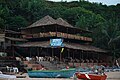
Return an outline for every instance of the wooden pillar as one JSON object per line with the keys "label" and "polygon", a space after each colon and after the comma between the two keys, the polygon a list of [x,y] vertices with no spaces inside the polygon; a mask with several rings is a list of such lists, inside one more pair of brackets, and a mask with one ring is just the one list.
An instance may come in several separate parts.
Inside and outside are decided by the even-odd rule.
{"label": "wooden pillar", "polygon": [[37,55],[39,58],[39,47],[37,47]]}
{"label": "wooden pillar", "polygon": [[[76,34],[75,31],[76,32],[74,28],[74,33],[75,34]],[[74,38],[75,40],[75,37]]]}
{"label": "wooden pillar", "polygon": [[84,56],[83,51],[82,50],[82,59],[84,59],[83,55]]}
{"label": "wooden pillar", "polygon": [[14,46],[12,46],[12,48],[13,58],[15,56],[14,53]]}
{"label": "wooden pillar", "polygon": [[56,38],[57,36],[57,26],[55,24],[56,34]]}
{"label": "wooden pillar", "polygon": [[79,61],[81,58],[81,53],[79,51]]}
{"label": "wooden pillar", "polygon": [[68,53],[68,57],[70,57],[69,50],[70,49],[67,49]]}
{"label": "wooden pillar", "polygon": [[72,64],[73,68],[75,66],[74,61],[75,63],[75,56],[74,56],[77,50],[76,49],[74,53],[73,51],[73,63],[72,61],[73,65]]}
{"label": "wooden pillar", "polygon": [[30,56],[31,58],[31,48],[29,48]]}
{"label": "wooden pillar", "polygon": [[94,53],[92,51],[93,57],[93,66],[94,64]]}
{"label": "wooden pillar", "polygon": [[98,59],[97,65],[99,65],[99,53],[97,53],[97,61]]}
{"label": "wooden pillar", "polygon": [[[73,54],[73,60],[74,58],[75,53],[71,53]],[[75,50],[75,52],[76,52],[76,51]]]}
{"label": "wooden pillar", "polygon": [[88,58],[88,52],[86,50],[87,54],[87,60]]}
{"label": "wooden pillar", "polygon": [[54,50],[52,46],[52,56],[53,58],[54,56],[54,51],[53,50]]}
{"label": "wooden pillar", "polygon": [[60,63],[62,59],[62,54],[60,50]]}
{"label": "wooden pillar", "polygon": [[98,55],[97,54],[98,57],[98,61],[99,59],[99,53],[97,53]]}
{"label": "wooden pillar", "polygon": [[14,41],[11,41],[12,53],[13,58],[14,56],[14,45],[13,47]]}
{"label": "wooden pillar", "polygon": [[47,50],[47,54],[49,54],[48,51],[48,47]]}
{"label": "wooden pillar", "polygon": [[45,37],[45,27],[41,27],[43,28],[43,37]]}
{"label": "wooden pillar", "polygon": [[4,39],[3,45],[4,53],[6,52],[6,40]]}
{"label": "wooden pillar", "polygon": [[87,59],[86,57],[87,67],[88,65],[88,60],[87,62],[88,58],[88,51],[86,51],[87,53]]}
{"label": "wooden pillar", "polygon": [[81,65],[81,57],[82,59],[81,55],[81,51],[79,51],[80,57],[79,55],[80,59],[79,57],[80,61],[80,67]]}
{"label": "wooden pillar", "polygon": [[68,27],[67,29],[67,39],[68,37]]}

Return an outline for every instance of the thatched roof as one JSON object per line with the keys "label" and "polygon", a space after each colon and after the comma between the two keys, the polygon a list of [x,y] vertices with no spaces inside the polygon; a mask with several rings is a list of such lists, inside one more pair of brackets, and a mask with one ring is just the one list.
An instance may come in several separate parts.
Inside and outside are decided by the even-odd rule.
{"label": "thatched roof", "polygon": [[[64,44],[63,48],[64,47],[72,49],[76,49],[86,51],[100,52],[107,52],[105,50],[98,48],[97,48],[93,46],[87,45],[83,45],[74,43],[70,43],[64,42],[63,46]],[[22,44],[17,45],[15,46],[24,47],[37,47],[50,48],[51,47],[49,41],[45,41],[41,42],[29,42]]]}
{"label": "thatched roof", "polygon": [[50,41],[45,41],[41,42],[29,42],[17,45],[15,46],[24,47],[44,47],[45,48],[50,47],[49,42]]}
{"label": "thatched roof", "polygon": [[64,27],[68,27],[73,29],[73,28],[77,30],[79,30],[79,33],[81,31],[85,32],[89,32],[92,33],[89,31],[78,28],[74,27],[70,24],[61,18],[59,18],[56,20],[51,17],[48,15],[39,20],[27,27],[24,29],[29,28],[31,28],[43,26],[52,25],[59,25]]}
{"label": "thatched roof", "polygon": [[5,33],[9,33],[16,34],[21,34],[21,32],[14,31],[10,30],[5,30]]}
{"label": "thatched roof", "polygon": [[14,41],[28,41],[25,39],[17,38],[9,37],[5,37],[6,39]]}
{"label": "thatched roof", "polygon": [[59,18],[56,20],[56,24],[67,27],[73,27],[73,26],[61,18]]}
{"label": "thatched roof", "polygon": [[107,52],[104,50],[90,45],[84,45],[72,43],[68,43],[66,44],[65,42],[65,47],[67,47],[75,49],[79,49],[84,51],[88,51],[101,52]]}
{"label": "thatched roof", "polygon": [[51,25],[56,23],[56,20],[51,17],[48,15],[43,18],[37,21],[31,25],[26,28],[30,28],[40,26]]}
{"label": "thatched roof", "polygon": [[37,21],[31,25],[26,28],[30,28],[40,26],[51,25],[56,24],[67,27],[74,27],[67,22],[61,18],[59,18],[56,20],[51,17],[48,15],[43,18]]}

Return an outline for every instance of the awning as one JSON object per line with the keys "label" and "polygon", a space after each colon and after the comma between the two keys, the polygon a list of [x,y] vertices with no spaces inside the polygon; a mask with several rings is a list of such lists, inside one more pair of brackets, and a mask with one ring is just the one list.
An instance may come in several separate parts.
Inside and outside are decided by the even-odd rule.
{"label": "awning", "polygon": [[77,49],[85,51],[89,51],[100,52],[108,52],[104,50],[90,45],[84,45],[72,43],[66,43],[64,44],[65,46],[66,47],[74,49]]}
{"label": "awning", "polygon": [[25,39],[17,38],[9,37],[4,37],[7,39],[14,41],[28,41]]}
{"label": "awning", "polygon": [[[62,47],[73,49],[83,50],[84,51],[88,51],[101,52],[108,52],[102,49],[98,48],[97,48],[93,46],[87,45],[83,45],[74,43],[70,43],[64,42]],[[49,41],[44,41],[42,42],[29,42],[22,44],[15,45],[15,46],[22,47],[40,47],[47,48],[51,48],[50,43]]]}

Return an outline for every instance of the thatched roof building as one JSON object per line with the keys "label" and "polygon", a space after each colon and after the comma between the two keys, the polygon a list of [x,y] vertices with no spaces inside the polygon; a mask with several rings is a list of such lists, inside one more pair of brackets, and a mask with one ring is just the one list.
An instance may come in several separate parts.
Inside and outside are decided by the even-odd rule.
{"label": "thatched roof building", "polygon": [[[33,52],[33,55],[40,54],[42,55],[42,50],[48,54],[49,56],[53,56],[55,55],[59,57],[65,57],[69,56],[69,57],[74,54],[76,54],[73,56],[79,57],[79,59],[82,58],[84,59],[89,58],[89,60],[93,56],[98,56],[99,54],[103,55],[105,53],[107,53],[107,51],[93,46],[91,44],[93,39],[88,36],[84,36],[83,34],[89,34],[93,33],[90,31],[81,29],[73,26],[66,21],[61,18],[55,19],[49,16],[45,16],[45,17],[39,20],[27,27],[21,30],[22,34],[23,34],[23,38],[29,40],[25,43],[17,45],[13,45],[21,49],[28,48],[26,49],[30,51],[25,52],[25,53],[29,52],[32,55]],[[51,46],[51,40],[53,39],[62,39],[62,45],[58,46]],[[60,52],[63,47],[64,49],[63,54],[60,53]],[[77,55],[81,55],[81,57],[77,56]],[[102,52],[103,54],[101,54]],[[33,49],[35,50],[32,50]],[[92,54],[89,54],[90,53]],[[100,57],[99,58],[100,60]],[[101,58],[102,60],[102,57]]]}
{"label": "thatched roof building", "polygon": [[[23,30],[25,33],[26,31],[26,36],[28,36],[30,37],[26,39],[38,39],[40,38],[41,39],[46,38],[46,40],[48,40],[46,43],[43,39],[43,41],[30,41],[29,43],[29,40],[28,41],[27,43],[21,44],[17,46],[22,47],[43,47],[45,48],[50,47],[50,43],[48,42],[51,38],[64,38],[65,40],[69,40],[67,42],[64,42],[64,47],[70,48],[73,49],[78,49],[86,51],[101,52],[107,52],[103,50],[99,48],[98,48],[88,45],[86,45],[82,43],[82,44],[81,46],[81,41],[87,41],[92,42],[92,38],[87,37],[83,36],[80,36],[81,34],[81,32],[85,32],[88,33],[92,31],[89,31],[77,28],[73,26],[61,18],[56,19],[56,20],[51,17],[48,15],[46,16],[32,24],[24,29]],[[80,35],[76,35],[78,32]],[[70,42],[71,38],[73,42]],[[78,43],[76,43],[76,40],[78,40]]]}

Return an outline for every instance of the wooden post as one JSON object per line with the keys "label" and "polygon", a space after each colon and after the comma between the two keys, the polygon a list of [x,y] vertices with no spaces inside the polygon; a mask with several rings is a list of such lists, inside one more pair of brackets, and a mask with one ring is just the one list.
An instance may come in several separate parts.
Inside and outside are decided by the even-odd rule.
{"label": "wooden post", "polygon": [[55,24],[56,34],[56,38],[57,36],[57,26]]}
{"label": "wooden post", "polygon": [[13,47],[14,42],[12,40],[11,42],[12,50],[13,56],[14,58],[14,45]]}
{"label": "wooden post", "polygon": [[60,61],[61,63],[62,54],[60,51]]}
{"label": "wooden post", "polygon": [[94,64],[94,53],[92,53],[93,55],[93,66]]}
{"label": "wooden post", "polygon": [[80,58],[78,59],[81,59],[81,53],[79,53],[80,55],[79,54]]}
{"label": "wooden post", "polygon": [[47,50],[47,54],[49,54],[48,51],[48,47]]}
{"label": "wooden post", "polygon": [[73,68],[75,66],[74,61],[75,61],[74,58],[75,60],[74,55],[76,53],[76,49],[74,54],[73,52],[73,66],[72,64]]}
{"label": "wooden post", "polygon": [[45,27],[41,27],[43,28],[43,37],[45,37]]}
{"label": "wooden post", "polygon": [[74,54],[76,53],[73,53],[73,60],[74,58]]}
{"label": "wooden post", "polygon": [[97,53],[97,57],[98,55],[97,60],[98,60],[97,65],[99,65],[99,53]]}
{"label": "wooden post", "polygon": [[70,49],[67,49],[68,53],[68,57],[70,57],[69,50]]}
{"label": "wooden post", "polygon": [[52,48],[52,58],[54,56],[53,47]]}
{"label": "wooden post", "polygon": [[37,49],[38,56],[39,58],[39,46]]}
{"label": "wooden post", "polygon": [[81,50],[80,53],[79,52],[80,55],[80,59],[79,57],[80,61],[80,67],[81,65]]}
{"label": "wooden post", "polygon": [[[4,37],[3,47],[3,49],[5,54],[5,49],[6,47],[5,42],[6,44],[6,40]],[[6,27],[6,25],[3,33],[5,35],[3,36],[6,37],[6,31],[5,33]],[[1,44],[1,46],[2,46],[2,45]],[[2,50],[2,49],[1,48],[1,50]]]}
{"label": "wooden post", "polygon": [[14,46],[12,46],[12,48],[13,58],[15,56],[14,53]]}
{"label": "wooden post", "polygon": [[30,54],[30,58],[31,56],[31,48],[29,48]]}
{"label": "wooden post", "polygon": [[68,27],[67,29],[67,39],[68,37]]}
{"label": "wooden post", "polygon": [[82,53],[82,60],[84,58],[83,55],[83,50]]}

